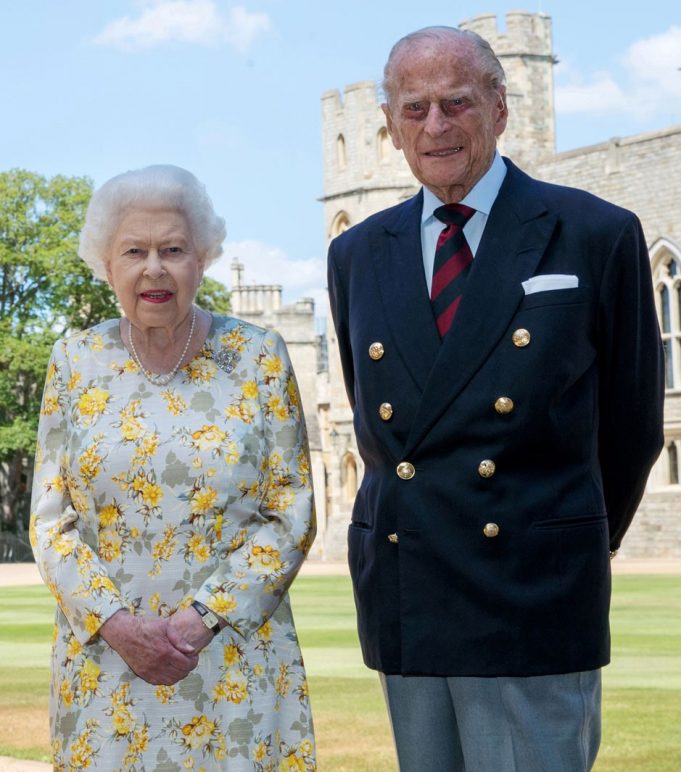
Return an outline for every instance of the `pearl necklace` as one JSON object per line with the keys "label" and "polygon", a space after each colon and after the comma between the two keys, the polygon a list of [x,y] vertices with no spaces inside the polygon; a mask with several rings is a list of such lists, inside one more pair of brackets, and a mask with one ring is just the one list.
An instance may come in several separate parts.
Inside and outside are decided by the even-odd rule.
{"label": "pearl necklace", "polygon": [[192,306],[192,319],[188,338],[181,355],[174,367],[169,373],[155,374],[145,368],[142,364],[135,347],[132,334],[132,324],[128,318],[129,334],[129,342],[134,361],[140,369],[145,378],[151,383],[158,386],[165,386],[175,377],[187,352],[194,333],[196,317],[196,309]]}

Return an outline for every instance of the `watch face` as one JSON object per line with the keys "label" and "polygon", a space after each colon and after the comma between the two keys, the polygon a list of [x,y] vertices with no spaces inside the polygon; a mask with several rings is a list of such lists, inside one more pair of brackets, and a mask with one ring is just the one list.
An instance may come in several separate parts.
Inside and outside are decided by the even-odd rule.
{"label": "watch face", "polygon": [[219,621],[216,615],[213,612],[209,611],[203,616],[203,620],[207,627],[211,628],[211,629],[218,625]]}

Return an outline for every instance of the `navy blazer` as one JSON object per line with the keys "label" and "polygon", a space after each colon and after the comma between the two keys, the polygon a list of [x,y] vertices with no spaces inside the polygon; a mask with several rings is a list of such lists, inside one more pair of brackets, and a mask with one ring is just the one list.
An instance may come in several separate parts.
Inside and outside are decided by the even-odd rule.
{"label": "navy blazer", "polygon": [[[617,548],[637,508],[651,467],[663,444],[663,359],[646,244],[637,216],[587,193],[533,180],[504,158],[508,172],[490,214],[453,327],[442,342],[438,335],[424,278],[420,234],[422,195],[375,215],[333,240],[329,250],[329,290],[348,396],[354,412],[354,427],[365,470],[349,528],[349,559],[357,607],[360,638],[366,665],[389,674],[523,676],[596,669],[609,661],[610,550]],[[576,274],[580,286],[525,294],[521,282],[539,274]],[[415,467],[412,479],[401,479],[395,468],[404,460]],[[511,398],[514,409],[500,414],[494,405],[500,396]],[[515,345],[512,334],[522,328],[531,334],[527,346]],[[478,467],[483,460],[493,460],[495,472],[483,478]],[[368,356],[373,342],[381,342],[385,353],[379,360]],[[379,417],[379,405],[390,402],[394,415],[387,421]]]}

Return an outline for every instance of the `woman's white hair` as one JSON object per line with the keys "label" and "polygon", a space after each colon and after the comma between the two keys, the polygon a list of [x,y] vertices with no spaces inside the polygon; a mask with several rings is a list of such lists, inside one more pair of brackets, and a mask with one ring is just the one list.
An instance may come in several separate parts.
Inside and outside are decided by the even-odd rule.
{"label": "woman's white hair", "polygon": [[178,211],[186,217],[197,252],[207,267],[222,254],[222,246],[226,233],[224,219],[217,216],[204,185],[190,172],[174,165],[152,165],[141,169],[125,172],[110,179],[94,192],[88,206],[84,226],[81,232],[78,254],[90,267],[97,278],[106,279],[106,267],[113,237],[123,218],[132,211],[143,209],[161,209]]}

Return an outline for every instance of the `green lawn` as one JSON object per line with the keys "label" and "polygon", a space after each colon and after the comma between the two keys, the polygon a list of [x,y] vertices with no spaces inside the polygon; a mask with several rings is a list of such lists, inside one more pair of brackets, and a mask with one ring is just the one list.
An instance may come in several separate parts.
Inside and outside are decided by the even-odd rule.
{"label": "green lawn", "polygon": [[[625,576],[615,578],[612,615],[613,637],[613,664],[604,671],[604,737],[596,772],[677,772],[681,767],[681,577]],[[308,671],[316,725],[321,772],[395,772],[390,732],[376,675],[363,667],[357,641],[350,580],[343,577],[300,577],[295,584],[292,594],[298,629]],[[47,760],[46,701],[53,604],[44,587],[0,589],[0,754]]]}

